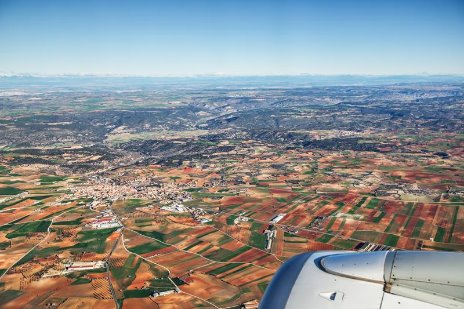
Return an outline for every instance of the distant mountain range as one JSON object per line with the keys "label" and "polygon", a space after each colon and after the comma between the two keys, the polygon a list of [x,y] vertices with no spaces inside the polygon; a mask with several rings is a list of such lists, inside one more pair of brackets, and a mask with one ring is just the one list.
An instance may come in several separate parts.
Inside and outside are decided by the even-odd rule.
{"label": "distant mountain range", "polygon": [[374,85],[382,85],[410,83],[464,83],[464,75],[429,75],[425,74],[415,75],[312,75],[306,74],[287,76],[289,75],[247,76],[207,75],[177,76],[134,76],[112,75],[60,75],[50,76],[30,74],[0,74],[0,88],[6,89],[17,88],[25,88],[58,87],[62,88],[73,87],[107,88],[134,87],[173,86],[194,87],[198,86],[225,87],[238,87],[242,88],[253,87],[293,87],[333,86]]}

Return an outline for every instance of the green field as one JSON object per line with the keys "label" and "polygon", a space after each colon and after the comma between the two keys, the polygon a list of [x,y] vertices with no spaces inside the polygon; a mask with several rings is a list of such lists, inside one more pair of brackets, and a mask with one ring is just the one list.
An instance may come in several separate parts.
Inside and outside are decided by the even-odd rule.
{"label": "green field", "polygon": [[77,279],[71,283],[71,285],[75,285],[86,284],[91,282],[91,280],[87,278],[83,278],[81,277]]}
{"label": "green field", "polygon": [[54,176],[42,175],[40,178],[40,184],[43,185],[53,184],[57,182],[62,181],[67,179],[67,177],[61,176]]}
{"label": "green field", "polygon": [[443,242],[446,231],[446,229],[442,227],[438,227],[434,239],[435,242]]}
{"label": "green field", "polygon": [[165,240],[166,242],[166,234],[161,233],[157,231],[147,231],[137,230],[137,232],[148,237],[156,239],[164,242]]}
{"label": "green field", "polygon": [[5,304],[14,299],[18,297],[24,293],[18,290],[6,290],[1,292],[0,293],[0,305],[1,305]]}
{"label": "green field", "polygon": [[9,247],[10,245],[10,241],[6,241],[4,242],[0,242],[0,250],[3,250]]}
{"label": "green field", "polygon": [[6,237],[10,239],[18,237],[25,236],[29,235],[30,233],[43,232],[47,232],[47,230],[51,223],[51,221],[33,221],[35,222],[30,222],[16,225],[16,229],[12,232],[7,234]]}
{"label": "green field", "polygon": [[250,245],[255,247],[263,249],[265,247],[266,241],[266,237],[264,234],[253,231],[252,230],[249,240]]}
{"label": "green field", "polygon": [[329,242],[333,237],[333,235],[325,234],[323,234],[323,235],[316,239],[316,241],[320,242],[325,243]]}
{"label": "green field", "polygon": [[59,221],[53,222],[54,227],[56,225],[80,225],[82,220],[83,219],[79,218],[78,219],[66,221]]}
{"label": "green field", "polygon": [[203,190],[203,188],[189,188],[184,190],[187,192],[198,192]]}
{"label": "green field", "polygon": [[106,245],[105,240],[118,228],[110,228],[108,229],[94,230],[82,231],[77,234],[79,243],[78,243],[68,249],[72,249],[70,250],[81,252],[85,251],[89,251],[99,253],[103,253]]}
{"label": "green field", "polygon": [[389,234],[386,239],[384,244],[388,246],[395,247],[399,239],[399,236],[391,234]]}
{"label": "green field", "polygon": [[374,209],[377,208],[380,201],[380,200],[376,198],[372,198],[367,205],[366,208],[370,209]]}
{"label": "green field", "polygon": [[259,283],[258,282],[258,287],[263,294],[264,292],[267,287],[269,283],[270,282],[264,281]]}
{"label": "green field", "polygon": [[52,195],[37,195],[39,196],[34,196],[30,197],[30,199],[37,200],[43,200],[47,198],[54,196]]}
{"label": "green field", "polygon": [[21,193],[24,192],[24,191],[14,187],[6,186],[8,187],[4,187],[0,188],[0,195],[16,195]]}
{"label": "green field", "polygon": [[158,242],[154,241],[152,242],[143,244],[133,247],[128,248],[128,250],[137,254],[142,254],[157,250],[162,249],[168,247],[168,246]]}
{"label": "green field", "polygon": [[154,289],[142,289],[140,290],[126,290],[122,293],[124,293],[124,298],[142,298],[149,297],[154,291]]}
{"label": "green field", "polygon": [[80,242],[81,241],[85,241],[97,239],[101,239],[101,238],[105,239],[114,232],[117,228],[108,228],[106,229],[81,231],[78,233]]}
{"label": "green field", "polygon": [[175,277],[171,279],[177,286],[180,286],[186,284],[186,282],[181,279],[177,277]]}
{"label": "green field", "polygon": [[420,232],[424,224],[424,221],[419,219],[416,224],[413,231],[412,236],[413,237],[418,237],[420,236]]}
{"label": "green field", "polygon": [[209,259],[224,262],[226,262],[235,257],[249,250],[251,248],[248,246],[244,246],[234,251],[226,250],[228,249],[219,248],[216,250],[205,256]]}

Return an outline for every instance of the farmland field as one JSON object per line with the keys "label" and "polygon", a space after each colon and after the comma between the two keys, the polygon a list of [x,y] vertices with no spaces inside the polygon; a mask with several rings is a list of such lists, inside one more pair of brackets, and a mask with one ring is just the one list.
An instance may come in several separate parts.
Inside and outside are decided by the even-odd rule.
{"label": "farmland field", "polygon": [[247,83],[224,78],[224,83],[201,78],[163,81],[150,80],[136,87],[126,85],[124,79],[106,81],[92,79],[84,86],[58,86],[31,77],[34,87],[22,86],[18,79],[13,90],[0,90],[0,154],[0,307],[12,308],[56,306],[66,308],[239,308],[241,304],[259,301],[277,269],[289,258],[304,252],[326,250],[421,250],[464,251],[464,164],[463,107],[464,89],[462,83],[403,83],[370,85],[370,81],[338,86],[276,83],[272,81]]}

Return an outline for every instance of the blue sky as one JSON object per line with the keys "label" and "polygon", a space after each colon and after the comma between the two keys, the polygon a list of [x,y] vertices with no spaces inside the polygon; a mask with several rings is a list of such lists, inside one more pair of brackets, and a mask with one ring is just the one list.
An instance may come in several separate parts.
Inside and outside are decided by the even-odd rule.
{"label": "blue sky", "polygon": [[290,0],[286,1],[260,0],[164,0],[126,0],[74,0],[48,1],[0,0],[0,73],[72,74],[175,75],[210,74],[243,75],[294,74],[464,74],[464,0],[372,0],[368,1],[332,0]]}

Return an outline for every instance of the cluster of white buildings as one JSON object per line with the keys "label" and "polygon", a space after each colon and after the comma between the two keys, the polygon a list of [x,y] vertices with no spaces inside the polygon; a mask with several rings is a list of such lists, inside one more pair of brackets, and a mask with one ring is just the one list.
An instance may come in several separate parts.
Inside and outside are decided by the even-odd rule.
{"label": "cluster of white buildings", "polygon": [[155,180],[146,179],[138,175],[139,180],[133,180],[136,178],[130,177],[124,178],[123,176],[116,181],[111,178],[107,178],[98,176],[93,176],[85,185],[81,184],[69,187],[73,192],[70,197],[77,197],[90,196],[98,200],[107,200],[111,201],[118,200],[123,200],[131,198],[150,199],[159,200],[161,204],[169,204],[178,200],[182,201],[191,199],[191,194],[183,189],[190,188],[190,185],[171,183],[155,183]]}
{"label": "cluster of white buildings", "polygon": [[182,204],[178,202],[170,205],[166,205],[161,207],[161,210],[163,210],[171,212],[181,213],[190,212],[192,216],[198,223],[202,224],[206,224],[212,221],[209,217],[204,217],[207,215],[205,211],[201,209],[197,208],[187,207]]}
{"label": "cluster of white buildings", "polygon": [[234,221],[234,225],[236,225],[240,223],[241,222],[245,222],[249,221],[249,218],[245,216],[239,215],[239,217],[235,218]]}
{"label": "cluster of white buildings", "polygon": [[180,291],[180,289],[176,287],[172,289],[163,291],[154,291],[151,295],[153,298],[167,295],[175,293],[179,293]]}
{"label": "cluster of white buildings", "polygon": [[159,291],[154,291],[152,295],[150,295],[154,298],[167,295],[179,292],[175,289],[169,289],[171,290]]}
{"label": "cluster of white buildings", "polygon": [[115,228],[120,227],[122,226],[120,222],[117,219],[113,218],[104,218],[100,219],[97,219],[88,224],[91,229],[100,229]]}
{"label": "cluster of white buildings", "polygon": [[111,210],[104,210],[101,215],[97,216],[96,219],[86,225],[88,227],[91,229],[96,229],[117,228],[122,226],[122,225],[115,215],[113,213]]}
{"label": "cluster of white buildings", "polygon": [[105,261],[90,261],[86,262],[80,261],[76,261],[74,262],[66,262],[63,264],[59,263],[59,265],[54,265],[57,266],[52,268],[42,275],[43,278],[50,277],[62,276],[73,272],[82,271],[92,270],[106,268],[108,263]]}
{"label": "cluster of white buildings", "polygon": [[188,210],[185,206],[179,203],[172,203],[174,204],[163,206],[160,208],[163,210],[172,212],[183,213],[188,211]]}
{"label": "cluster of white buildings", "polygon": [[276,236],[277,232],[277,230],[273,228],[273,225],[271,229],[271,227],[265,230],[264,233],[266,236],[266,245],[265,249],[269,251],[270,251],[272,247],[272,243]]}
{"label": "cluster of white buildings", "polygon": [[106,267],[106,262],[104,261],[92,261],[88,262],[73,262],[66,264],[65,265],[64,273],[68,273],[78,271],[92,270],[104,268]]}
{"label": "cluster of white buildings", "polygon": [[200,218],[199,221],[201,224],[206,224],[212,221],[211,219],[207,218]]}

